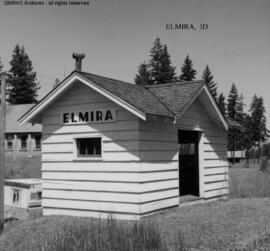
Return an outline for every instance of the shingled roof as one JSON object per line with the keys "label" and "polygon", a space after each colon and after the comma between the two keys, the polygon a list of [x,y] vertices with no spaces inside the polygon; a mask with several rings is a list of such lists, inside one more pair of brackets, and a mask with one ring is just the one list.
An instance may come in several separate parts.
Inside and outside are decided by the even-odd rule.
{"label": "shingled roof", "polygon": [[33,104],[21,104],[19,105],[7,105],[6,110],[6,133],[18,133],[37,132],[41,132],[41,125],[35,124],[37,125],[33,125],[30,123],[26,123],[22,126],[19,125],[18,119],[25,113],[35,105]]}
{"label": "shingled roof", "polygon": [[[174,119],[179,118],[185,110],[201,92],[206,87],[203,81],[199,81],[181,82],[150,86],[144,87],[113,79],[89,73],[75,70],[56,87],[41,100],[36,106],[32,108],[19,119],[22,124],[30,121],[36,123],[41,123],[35,119],[50,104],[67,88],[77,80],[84,83],[98,92],[127,109],[142,119],[146,119],[146,115],[155,115],[168,117]],[[221,118],[223,121],[226,125],[226,120]]]}
{"label": "shingled roof", "polygon": [[145,87],[150,90],[164,105],[178,117],[189,103],[190,103],[197,93],[199,93],[204,85],[203,81],[191,81],[187,82],[179,82],[168,84],[149,86]]}
{"label": "shingled roof", "polygon": [[141,111],[146,114],[154,114],[174,118],[175,116],[165,105],[161,103],[159,99],[148,90],[147,89],[137,85],[124,82],[92,74],[83,72],[78,73],[82,75],[99,86],[104,89],[123,100]]}

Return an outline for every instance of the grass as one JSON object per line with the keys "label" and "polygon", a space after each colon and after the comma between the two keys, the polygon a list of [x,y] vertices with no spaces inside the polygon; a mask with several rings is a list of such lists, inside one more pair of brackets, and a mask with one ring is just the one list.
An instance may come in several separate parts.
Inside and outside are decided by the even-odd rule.
{"label": "grass", "polygon": [[6,154],[6,160],[5,177],[6,179],[31,178],[40,178],[41,176],[41,155],[39,154],[34,155],[33,157],[29,158],[26,156],[18,156],[15,160],[11,154]]}
{"label": "grass", "polygon": [[122,222],[111,219],[105,220],[65,216],[53,216],[41,217],[34,220],[21,222],[5,232],[0,239],[0,251],[33,250],[51,250],[64,251],[74,250],[78,251],[91,250],[128,251],[145,250],[165,251],[198,250],[270,250],[270,173],[259,171],[258,168],[230,168],[230,177],[231,199],[192,206],[183,207],[167,210],[151,216],[140,222]]}
{"label": "grass", "polygon": [[258,198],[265,197],[270,197],[270,171],[263,171],[259,170],[259,165],[257,165],[257,168],[229,168],[230,188],[230,198],[245,198],[260,197]]}
{"label": "grass", "polygon": [[167,250],[162,242],[160,233],[156,225],[151,222],[134,222],[136,223],[119,222],[110,218],[106,220],[64,216],[53,216],[49,217],[44,217],[34,220],[22,223],[15,228],[7,232],[1,237],[0,246],[0,250],[7,251],[25,250],[34,251],[44,250],[49,251],[74,251],[72,250],[81,251],[129,251],[163,250]]}

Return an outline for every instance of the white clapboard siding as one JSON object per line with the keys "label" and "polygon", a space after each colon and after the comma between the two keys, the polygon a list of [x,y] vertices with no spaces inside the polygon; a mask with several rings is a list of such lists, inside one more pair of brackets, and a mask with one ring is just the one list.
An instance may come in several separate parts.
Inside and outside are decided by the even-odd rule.
{"label": "white clapboard siding", "polygon": [[229,193],[229,189],[227,188],[221,188],[223,189],[209,191],[205,192],[205,197],[206,199],[209,198],[222,196],[230,194]]}
{"label": "white clapboard siding", "polygon": [[227,144],[204,144],[203,149],[204,147],[204,152],[209,151],[227,151]]}
{"label": "white clapboard siding", "polygon": [[205,185],[205,191],[215,190],[224,188],[228,187],[228,181],[217,181],[217,182],[206,184]]}
{"label": "white clapboard siding", "polygon": [[228,179],[228,174],[215,174],[217,175],[205,176],[204,178],[204,182],[206,183],[220,181],[227,181]]}
{"label": "white clapboard siding", "polygon": [[112,142],[125,141],[134,141],[138,140],[139,131],[135,130],[128,130],[126,131],[114,131],[98,132],[92,131],[94,132],[80,133],[81,132],[70,134],[55,134],[43,135],[42,139],[42,143],[55,143],[72,142],[74,138],[75,138],[82,135],[93,136],[102,135],[102,140],[106,142],[108,141]]}
{"label": "white clapboard siding", "polygon": [[138,220],[140,219],[140,215],[138,214],[127,214],[129,213],[122,214],[110,212],[110,213],[106,213],[99,211],[95,212],[95,211],[84,210],[74,209],[67,209],[47,208],[43,208],[43,215],[69,215],[81,217],[89,217],[102,218],[106,219],[111,217],[111,213],[114,213],[113,214],[113,218],[119,220]]}
{"label": "white clapboard siding", "polygon": [[221,167],[205,168],[204,171],[204,175],[210,175],[219,174],[228,173],[228,166],[221,166]]}
{"label": "white clapboard siding", "polygon": [[83,124],[57,125],[47,125],[47,126],[43,128],[43,133],[46,134],[63,133],[67,134],[68,133],[72,134],[78,132],[84,133],[93,132],[113,131],[137,130],[138,130],[138,124],[137,120],[132,120],[130,121],[122,121],[103,123]]}
{"label": "white clapboard siding", "polygon": [[139,143],[139,149],[143,151],[146,150],[162,150],[169,151],[167,150],[174,151],[178,151],[178,143],[176,142],[170,142],[162,141],[164,142],[154,141],[146,141],[140,140]]}
{"label": "white clapboard siding", "polygon": [[[110,202],[83,201],[77,200],[63,200],[55,199],[51,198],[53,199],[43,199],[42,204],[43,208],[44,207],[65,208],[70,209],[93,210],[98,211],[106,211],[108,212],[113,211],[127,213],[139,213],[139,205],[135,204],[124,203]],[[58,202],[61,201],[61,203]]]}
{"label": "white clapboard siding", "polygon": [[79,172],[44,172],[43,175],[43,179],[69,180],[74,180],[74,181],[78,180],[93,181],[103,181],[126,182],[145,182],[161,180],[172,179],[177,175],[176,171],[172,172],[166,172],[144,173],[101,173]]}
{"label": "white clapboard siding", "polygon": [[203,157],[204,155],[204,159],[225,159],[226,161],[227,157],[227,156],[224,151],[215,151],[211,152],[204,152]]}
{"label": "white clapboard siding", "polygon": [[42,163],[42,171],[74,171],[104,172],[148,172],[152,173],[153,172],[157,172],[171,170],[178,170],[178,162],[176,161],[172,163],[168,162],[158,162],[160,163],[153,162],[143,163],[143,168],[141,162],[120,162],[122,161],[114,162],[74,162],[67,162],[63,163],[59,162],[56,163],[52,162],[46,162]]}
{"label": "white clapboard siding", "polygon": [[140,199],[141,203],[144,203],[152,201],[165,199],[168,198],[179,196],[179,189],[177,189],[173,188],[168,190],[151,192],[147,193],[143,193],[140,195]]}
{"label": "white clapboard siding", "polygon": [[43,184],[43,188],[46,189],[53,189],[58,190],[56,189],[73,190],[95,191],[120,192],[125,192],[136,193],[140,192],[140,183],[135,183],[121,182],[123,183],[117,182],[99,182],[77,181],[63,181],[45,180],[44,178]]}
{"label": "white clapboard siding", "polygon": [[170,198],[158,201],[147,203],[141,205],[141,213],[144,214],[150,213],[155,211],[179,205],[179,197],[173,197],[175,198]]}
{"label": "white clapboard siding", "polygon": [[[134,151],[132,152],[103,152],[101,160],[112,161],[122,160],[129,161],[137,161],[139,160],[138,151]],[[68,152],[70,153],[55,153],[51,154],[47,153],[42,153],[42,161],[73,161],[75,160],[74,156],[72,152]],[[94,160],[77,160],[80,161],[86,161],[90,162],[95,161],[97,160],[92,159]]]}
{"label": "white clapboard siding", "polygon": [[206,168],[218,167],[227,166],[228,164],[227,160],[217,159],[211,159],[213,160],[209,159],[211,160],[204,160],[204,168],[208,167]]}
{"label": "white clapboard siding", "polygon": [[170,189],[174,188],[178,188],[179,186],[178,178],[176,176],[175,179],[171,180],[167,180],[163,181],[155,182],[141,184],[140,188],[142,191],[143,192],[154,192],[158,190]]}
{"label": "white clapboard siding", "polygon": [[56,199],[58,198],[74,200],[75,199],[82,200],[103,201],[121,202],[134,203],[140,203],[140,198],[139,194],[125,193],[102,192],[84,191],[77,191],[71,190],[73,191],[57,190],[45,190],[47,189],[43,190],[43,198],[52,198]]}
{"label": "white clapboard siding", "polygon": [[[112,142],[108,142],[104,141],[102,145],[103,152],[109,152],[107,151],[114,152],[133,151],[139,150],[138,149],[138,142],[134,141],[125,141],[118,143]],[[64,143],[54,144],[47,143],[49,144],[43,144],[42,147],[42,151],[43,153],[50,152],[73,152],[74,148],[74,142],[68,142]]]}

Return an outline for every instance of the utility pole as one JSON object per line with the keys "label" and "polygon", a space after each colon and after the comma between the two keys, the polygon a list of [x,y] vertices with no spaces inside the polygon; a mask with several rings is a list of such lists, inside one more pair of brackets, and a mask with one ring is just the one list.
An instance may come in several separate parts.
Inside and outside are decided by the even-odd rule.
{"label": "utility pole", "polygon": [[0,117],[0,235],[3,231],[4,227],[4,182],[5,162],[5,135],[6,115],[6,73],[2,73],[1,76],[1,96]]}

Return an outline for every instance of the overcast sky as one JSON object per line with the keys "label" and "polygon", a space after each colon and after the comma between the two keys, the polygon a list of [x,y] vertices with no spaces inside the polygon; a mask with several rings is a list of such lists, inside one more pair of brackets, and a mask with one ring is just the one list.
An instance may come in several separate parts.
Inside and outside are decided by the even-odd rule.
{"label": "overcast sky", "polygon": [[[204,66],[208,63],[218,85],[218,91],[223,92],[227,96],[232,83],[236,83],[239,93],[243,93],[246,105],[250,105],[251,97],[255,94],[264,96],[268,119],[268,127],[270,127],[270,0],[169,0],[165,1],[159,0],[90,0],[90,5],[86,7],[49,6],[35,7],[8,6],[4,5],[4,0],[0,0],[0,55],[7,71],[13,48],[18,43],[25,46],[26,51],[31,59],[41,85],[40,97],[44,96],[51,88],[56,78],[62,79],[74,69],[74,61],[72,57],[72,52],[82,52],[86,54],[83,64],[83,70],[89,72],[134,83],[134,79],[139,63],[149,59],[149,51],[155,38],[160,37],[161,41],[167,44],[173,63],[177,68],[177,73],[180,74],[180,68],[186,55],[189,54],[198,73],[196,78],[200,79]],[[198,30],[166,30],[166,24],[193,24]],[[201,23],[208,24],[208,29],[203,31],[198,28]]]}

